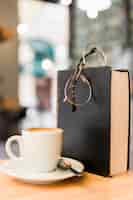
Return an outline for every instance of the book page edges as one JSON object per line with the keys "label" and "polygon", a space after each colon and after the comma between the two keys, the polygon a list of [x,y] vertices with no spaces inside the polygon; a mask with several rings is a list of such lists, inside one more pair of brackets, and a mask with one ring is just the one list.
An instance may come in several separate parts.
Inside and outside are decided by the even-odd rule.
{"label": "book page edges", "polygon": [[110,176],[114,175],[127,171],[128,151],[128,147],[129,117],[129,79],[128,72],[112,71],[111,88],[111,125],[110,132],[111,130],[110,139]]}

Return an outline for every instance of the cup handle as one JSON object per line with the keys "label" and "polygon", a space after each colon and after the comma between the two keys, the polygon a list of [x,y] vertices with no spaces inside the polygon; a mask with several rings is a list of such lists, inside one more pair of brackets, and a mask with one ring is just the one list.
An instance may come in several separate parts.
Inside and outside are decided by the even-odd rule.
{"label": "cup handle", "polygon": [[21,154],[22,145],[22,141],[23,143],[22,138],[22,137],[18,135],[13,136],[9,137],[7,141],[5,146],[6,152],[9,157],[9,158],[14,159],[18,159],[21,155],[20,156],[16,156],[13,151],[12,148],[12,144],[13,142],[17,142],[19,146],[20,152]]}

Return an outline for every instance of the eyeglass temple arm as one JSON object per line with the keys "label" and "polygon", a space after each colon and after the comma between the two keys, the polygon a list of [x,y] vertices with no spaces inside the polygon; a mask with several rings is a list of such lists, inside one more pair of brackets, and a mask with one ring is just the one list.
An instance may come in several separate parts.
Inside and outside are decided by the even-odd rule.
{"label": "eyeglass temple arm", "polygon": [[86,60],[88,56],[92,55],[93,54],[98,53],[102,58],[105,65],[106,63],[106,57],[103,51],[100,49],[96,47],[93,47],[90,51],[81,57],[79,62],[77,66],[79,68],[82,63],[84,63],[83,60]]}

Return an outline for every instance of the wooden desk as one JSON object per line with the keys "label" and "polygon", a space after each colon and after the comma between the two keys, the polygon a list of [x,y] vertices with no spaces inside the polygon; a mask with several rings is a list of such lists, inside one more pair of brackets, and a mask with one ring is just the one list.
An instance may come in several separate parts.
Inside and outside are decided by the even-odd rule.
{"label": "wooden desk", "polygon": [[28,184],[18,181],[0,173],[0,199],[3,200],[133,200],[133,172],[128,172],[127,174],[123,174],[123,175],[112,178],[106,178],[94,175],[87,173],[85,173],[84,177],[70,179],[65,181],[50,185],[34,185]]}

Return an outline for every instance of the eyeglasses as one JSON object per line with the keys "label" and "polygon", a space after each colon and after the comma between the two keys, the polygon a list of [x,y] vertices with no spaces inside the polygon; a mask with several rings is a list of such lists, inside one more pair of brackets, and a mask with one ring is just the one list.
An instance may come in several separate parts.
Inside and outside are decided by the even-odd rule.
{"label": "eyeglasses", "polygon": [[[78,106],[83,106],[88,103],[89,103],[92,98],[92,92],[93,94],[92,88],[92,84],[90,80],[86,76],[83,72],[84,67],[85,69],[86,61],[86,57],[95,53],[99,53],[103,59],[105,65],[106,61],[106,58],[103,52],[99,49],[95,47],[88,52],[89,53],[83,54],[83,55],[80,60],[79,63],[76,68],[72,75],[69,77],[65,85],[64,92],[64,102],[66,102],[72,105],[73,109],[74,112]],[[88,94],[87,98],[84,99],[83,102],[79,102],[77,103],[76,89],[78,81],[80,81],[88,87]]]}

